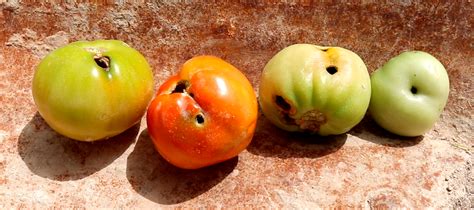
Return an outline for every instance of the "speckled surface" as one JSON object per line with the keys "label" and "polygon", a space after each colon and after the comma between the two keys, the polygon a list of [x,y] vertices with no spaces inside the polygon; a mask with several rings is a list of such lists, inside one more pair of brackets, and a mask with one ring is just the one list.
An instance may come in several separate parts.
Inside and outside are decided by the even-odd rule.
{"label": "speckled surface", "polygon": [[[376,207],[449,207],[474,208],[473,158],[474,116],[473,86],[474,82],[474,4],[470,1],[424,1],[404,0],[381,4],[374,1],[350,1],[346,3],[335,3],[302,1],[298,3],[280,3],[276,1],[238,1],[217,4],[170,1],[158,4],[144,3],[100,5],[90,4],[23,4],[12,1],[0,3],[0,208],[63,207],[93,208],[98,207],[132,208],[163,207],[257,207],[276,208],[353,207],[369,208]],[[325,138],[288,133],[277,129],[260,114],[255,136],[250,146],[236,158],[214,166],[194,171],[181,170],[169,165],[154,151],[144,121],[115,138],[95,143],[76,142],[61,136],[50,129],[36,111],[31,93],[31,82],[35,67],[43,56],[57,47],[76,40],[109,39],[122,39],[143,53],[152,65],[157,86],[178,70],[180,64],[195,55],[210,54],[222,57],[243,71],[258,91],[258,78],[263,67],[273,54],[284,47],[296,43],[310,43],[345,47],[359,54],[371,73],[390,58],[406,50],[424,50],[437,57],[445,66],[450,76],[451,92],[446,109],[433,129],[422,137],[402,138],[389,134],[376,125],[369,116],[347,134]]]}

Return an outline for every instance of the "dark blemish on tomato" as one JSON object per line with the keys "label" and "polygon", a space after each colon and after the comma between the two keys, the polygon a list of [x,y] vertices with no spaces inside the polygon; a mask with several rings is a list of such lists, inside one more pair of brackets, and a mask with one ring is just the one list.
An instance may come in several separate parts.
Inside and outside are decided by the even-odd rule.
{"label": "dark blemish on tomato", "polygon": [[204,122],[204,118],[202,114],[198,114],[196,117],[196,122],[199,124],[203,124]]}
{"label": "dark blemish on tomato", "polygon": [[326,68],[326,70],[329,74],[333,75],[333,74],[337,73],[338,69],[337,71],[337,67],[333,66],[330,66]]}
{"label": "dark blemish on tomato", "polygon": [[278,94],[275,98],[275,101],[276,105],[284,111],[287,112],[289,112],[291,108],[291,106],[282,96],[278,96]]}
{"label": "dark blemish on tomato", "polygon": [[187,80],[182,80],[178,82],[175,88],[172,92],[173,93],[182,93],[186,92],[187,87],[188,89],[189,83]]}
{"label": "dark blemish on tomato", "polygon": [[94,56],[94,60],[98,66],[102,68],[107,71],[109,70],[110,64],[110,58],[108,56],[104,56],[98,55],[96,56]]}
{"label": "dark blemish on tomato", "polygon": [[413,86],[412,86],[410,90],[412,94],[417,94],[417,88]]}

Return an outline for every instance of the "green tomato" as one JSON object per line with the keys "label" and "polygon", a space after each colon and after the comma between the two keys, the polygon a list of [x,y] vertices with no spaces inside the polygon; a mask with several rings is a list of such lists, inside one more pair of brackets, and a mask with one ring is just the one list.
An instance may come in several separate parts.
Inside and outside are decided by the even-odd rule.
{"label": "green tomato", "polygon": [[70,138],[83,141],[92,141],[111,137],[124,131],[140,121],[153,94],[153,76],[149,65],[144,57],[137,51],[121,41],[115,40],[100,40],[91,42],[81,41],[75,42],[55,50],[45,57],[37,67],[34,75],[32,89],[34,100],[40,114],[45,120],[49,126],[59,133]]}
{"label": "green tomato", "polygon": [[449,95],[449,80],[448,75],[443,65],[434,57],[427,53],[419,51],[405,52],[391,59],[379,69],[373,73],[371,77],[372,87],[372,94],[369,108],[369,112],[373,118],[380,126],[393,133],[404,136],[416,136],[421,135],[433,127],[445,106]]}
{"label": "green tomato", "polygon": [[352,51],[338,47],[324,47],[308,44],[295,44],[280,51],[268,62],[263,71],[259,91],[259,101],[264,115],[275,125],[285,130],[292,131],[301,131],[315,133],[322,135],[333,135],[345,133],[361,121],[367,110],[369,104],[371,92],[370,79],[366,66],[360,57]]}

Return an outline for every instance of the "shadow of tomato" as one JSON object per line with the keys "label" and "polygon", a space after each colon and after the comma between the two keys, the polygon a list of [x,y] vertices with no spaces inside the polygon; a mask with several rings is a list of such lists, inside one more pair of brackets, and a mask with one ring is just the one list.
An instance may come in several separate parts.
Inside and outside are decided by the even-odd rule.
{"label": "shadow of tomato", "polygon": [[316,158],[328,155],[337,151],[344,145],[347,139],[347,135],[345,134],[329,136],[321,136],[312,134],[297,132],[290,132],[280,129],[272,124],[264,115],[260,114],[258,120],[256,130],[252,141],[247,149],[251,154],[267,157],[290,158]]}
{"label": "shadow of tomato", "polygon": [[84,142],[73,140],[59,134],[50,128],[37,111],[36,113],[23,129],[18,139],[18,153],[27,166],[34,174],[49,179],[61,181],[76,180],[84,178],[106,167],[125,152],[126,149],[134,142],[139,131],[139,123],[122,133],[114,137],[104,140],[93,142]]}
{"label": "shadow of tomato", "polygon": [[423,140],[424,136],[408,137],[401,136],[391,133],[387,131],[381,127],[367,114],[359,124],[349,131],[349,134],[356,136],[363,140],[367,141],[384,146],[399,148],[408,147],[414,146],[418,144]]}
{"label": "shadow of tomato", "polygon": [[156,150],[146,128],[140,135],[133,151],[127,159],[127,177],[134,190],[146,198],[154,202],[162,204],[177,204],[194,198],[206,192],[218,184],[228,176],[234,169],[238,162],[238,157],[229,160],[215,165],[195,170],[180,169],[172,165],[162,158]]}

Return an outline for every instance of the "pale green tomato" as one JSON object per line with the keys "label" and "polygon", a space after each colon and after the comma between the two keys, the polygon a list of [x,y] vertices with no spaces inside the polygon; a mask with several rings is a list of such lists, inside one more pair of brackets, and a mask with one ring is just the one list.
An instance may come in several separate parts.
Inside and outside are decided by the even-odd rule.
{"label": "pale green tomato", "polygon": [[90,141],[111,137],[124,131],[140,121],[153,94],[153,76],[149,65],[144,57],[137,51],[121,41],[115,40],[101,40],[90,42],[80,41],[69,44],[54,51],[45,57],[37,67],[34,76],[32,89],[34,100],[40,114],[51,127],[60,134],[77,140]]}
{"label": "pale green tomato", "polygon": [[366,66],[360,57],[352,51],[338,47],[324,47],[308,44],[295,44],[280,51],[267,63],[262,74],[259,92],[259,101],[264,115],[275,125],[285,130],[292,131],[302,131],[316,133],[320,135],[333,135],[345,133],[361,121],[368,107],[371,93],[370,78]]}
{"label": "pale green tomato", "polygon": [[372,95],[369,110],[369,112],[373,118],[380,126],[393,133],[404,136],[416,136],[421,135],[431,129],[439,117],[446,104],[449,93],[449,80],[448,75],[443,65],[434,57],[427,53],[419,51],[405,52],[391,59],[379,69],[373,73],[371,77],[372,87]]}

